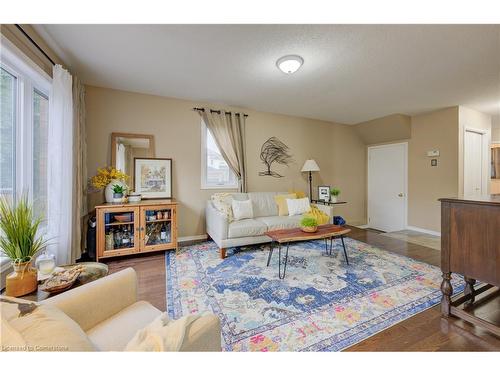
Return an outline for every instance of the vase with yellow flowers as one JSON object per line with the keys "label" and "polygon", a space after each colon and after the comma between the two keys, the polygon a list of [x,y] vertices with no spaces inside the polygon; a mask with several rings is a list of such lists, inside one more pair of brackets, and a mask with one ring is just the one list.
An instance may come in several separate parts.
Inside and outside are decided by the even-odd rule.
{"label": "vase with yellow flowers", "polygon": [[127,181],[130,177],[124,173],[120,170],[113,167],[107,167],[105,168],[98,168],[97,174],[91,178],[91,185],[95,188],[99,190],[104,189],[105,194],[106,202],[110,203],[114,203],[114,186],[121,186],[124,192],[128,190]]}

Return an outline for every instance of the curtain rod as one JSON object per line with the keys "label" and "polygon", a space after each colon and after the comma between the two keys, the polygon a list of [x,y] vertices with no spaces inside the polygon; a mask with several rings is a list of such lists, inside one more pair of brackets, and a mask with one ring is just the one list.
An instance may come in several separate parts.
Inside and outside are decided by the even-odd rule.
{"label": "curtain rod", "polygon": [[[221,114],[220,113],[222,112],[219,110],[212,110],[211,108],[210,112],[213,113]],[[197,107],[193,108],[193,110],[199,111],[203,111],[203,112],[205,111],[204,108],[195,108]],[[233,112],[227,112],[226,110],[225,114],[230,114]],[[243,114],[244,117],[248,117],[248,115],[247,114]],[[240,115],[240,113],[235,113],[235,115]]]}
{"label": "curtain rod", "polygon": [[24,36],[26,36],[31,43],[49,60],[52,64],[52,65],[56,65],[56,64],[44,50],[27,34],[18,23],[14,25],[22,32]]}

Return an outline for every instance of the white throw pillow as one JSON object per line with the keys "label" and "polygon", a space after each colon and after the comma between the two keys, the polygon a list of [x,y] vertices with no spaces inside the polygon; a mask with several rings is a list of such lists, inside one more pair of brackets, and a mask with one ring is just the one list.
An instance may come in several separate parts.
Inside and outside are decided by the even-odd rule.
{"label": "white throw pillow", "polygon": [[289,216],[300,215],[310,211],[311,207],[310,208],[309,198],[305,197],[306,198],[294,199],[286,199],[288,208]]}
{"label": "white throw pillow", "polygon": [[214,193],[211,198],[212,203],[216,210],[224,214],[227,218],[229,222],[232,222],[233,220],[232,204],[233,198],[231,193]]}
{"label": "white throw pillow", "polygon": [[177,320],[169,320],[167,313],[163,313],[154,320],[154,321],[144,328],[138,331],[131,341],[126,345],[125,351],[157,352],[162,351],[179,351],[183,345],[186,331],[192,323],[193,323],[202,316],[200,314],[196,314],[184,316]]}
{"label": "white throw pillow", "polygon": [[253,209],[251,200],[237,201],[239,200],[233,200],[232,203],[232,208],[234,220],[249,219],[253,218]]}

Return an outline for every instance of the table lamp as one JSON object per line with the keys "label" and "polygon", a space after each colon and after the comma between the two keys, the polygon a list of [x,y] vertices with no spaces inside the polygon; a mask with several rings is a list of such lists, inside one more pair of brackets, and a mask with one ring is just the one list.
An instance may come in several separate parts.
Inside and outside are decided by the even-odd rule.
{"label": "table lamp", "polygon": [[311,159],[307,160],[306,160],[301,170],[301,172],[309,172],[309,180],[310,200],[312,200],[312,172],[317,172],[321,170],[315,161],[316,160]]}

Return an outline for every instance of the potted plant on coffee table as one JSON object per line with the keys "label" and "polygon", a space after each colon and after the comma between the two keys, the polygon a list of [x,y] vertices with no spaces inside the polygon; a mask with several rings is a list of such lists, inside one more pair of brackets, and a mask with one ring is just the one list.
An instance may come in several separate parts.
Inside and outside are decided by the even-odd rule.
{"label": "potted plant on coffee table", "polygon": [[333,187],[333,188],[330,189],[330,202],[335,203],[336,203],[341,192],[338,188]]}
{"label": "potted plant on coffee table", "polygon": [[312,233],[316,232],[318,228],[318,222],[316,218],[308,216],[304,216],[301,220],[300,225],[301,225],[301,229],[303,232]]}
{"label": "potted plant on coffee table", "polygon": [[0,248],[2,253],[11,260],[14,269],[15,270],[6,277],[6,295],[16,297],[31,293],[37,289],[37,271],[32,264],[35,255],[47,245],[47,241],[43,237],[38,235],[39,226],[42,221],[41,217],[35,217],[33,210],[33,206],[29,203],[26,195],[24,195],[15,203],[4,196],[0,196]]}

